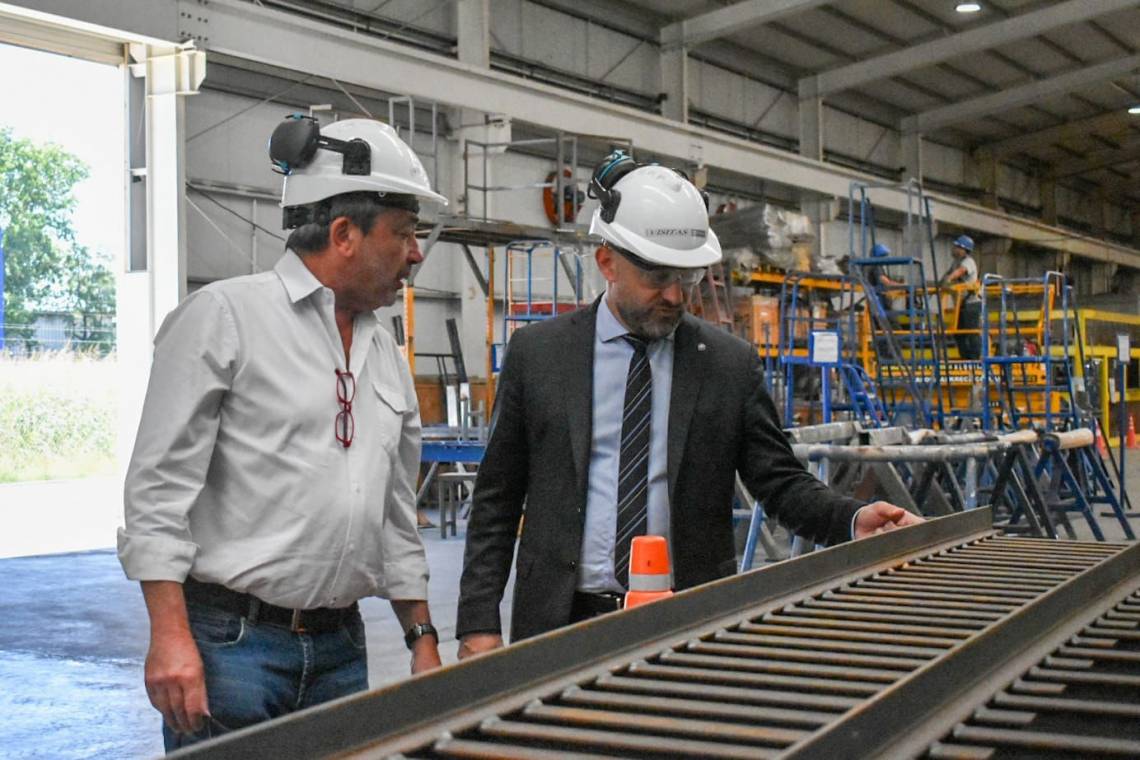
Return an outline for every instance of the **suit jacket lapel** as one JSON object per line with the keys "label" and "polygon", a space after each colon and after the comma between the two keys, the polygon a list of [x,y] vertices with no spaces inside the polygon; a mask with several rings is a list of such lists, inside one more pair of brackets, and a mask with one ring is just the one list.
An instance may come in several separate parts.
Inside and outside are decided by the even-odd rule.
{"label": "suit jacket lapel", "polygon": [[584,507],[592,430],[592,405],[595,322],[599,299],[589,308],[579,310],[572,318],[574,328],[571,332],[571,339],[564,348],[568,369],[564,379],[564,401],[577,485]]}
{"label": "suit jacket lapel", "polygon": [[671,504],[674,498],[676,482],[684,454],[686,441],[704,373],[699,348],[699,326],[692,317],[686,315],[678,326],[675,334],[672,382],[668,429],[668,489]]}

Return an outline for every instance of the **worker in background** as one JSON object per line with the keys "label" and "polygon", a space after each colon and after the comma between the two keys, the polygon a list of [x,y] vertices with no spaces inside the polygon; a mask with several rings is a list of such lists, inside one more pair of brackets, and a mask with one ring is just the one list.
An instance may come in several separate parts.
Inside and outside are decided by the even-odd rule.
{"label": "worker in background", "polygon": [[978,267],[973,255],[975,245],[973,239],[966,235],[961,235],[952,242],[952,254],[955,260],[953,269],[944,276],[942,280],[943,284],[954,284],[975,285],[978,280]]}
{"label": "worker in background", "polygon": [[[975,286],[978,281],[978,267],[973,255],[975,245],[971,236],[961,235],[952,242],[952,254],[955,260],[952,269],[942,278],[942,284],[957,284]],[[971,290],[961,294],[962,301],[959,310],[957,326],[959,330],[980,330],[981,322],[981,302],[976,293]],[[961,358],[975,360],[981,357],[982,342],[980,333],[957,333],[956,342]]]}
{"label": "worker in background", "polygon": [[675,587],[683,590],[736,572],[732,509],[736,473],[771,516],[814,543],[833,544],[918,522],[921,518],[883,501],[869,505],[833,492],[805,470],[792,453],[763,382],[763,367],[753,346],[685,312],[687,297],[710,265],[722,260],[720,244],[708,224],[707,199],[683,174],[661,165],[639,165],[623,154],[613,154],[595,170],[589,192],[602,202],[592,218],[591,233],[604,241],[594,256],[608,287],[591,307],[516,331],[505,356],[489,440],[475,486],[460,588],[457,625],[461,658],[502,646],[500,603],[518,543],[511,639],[515,641],[619,608],[627,580],[632,537],[643,534],[662,535],[669,540]]}
{"label": "worker in background", "polygon": [[[885,267],[879,264],[875,264],[867,269],[867,281],[881,291],[887,288],[905,287],[907,283],[891,278],[887,273]],[[877,243],[872,247],[871,254],[872,258],[886,258],[892,255],[891,249],[883,243]]]}
{"label": "worker in background", "polygon": [[447,202],[432,190],[419,159],[388,125],[368,120],[344,120],[321,130],[314,119],[294,116],[274,131],[269,153],[286,177],[282,202],[289,248],[271,271],[212,283],[189,296],[167,317],[157,336],[149,387],[125,486],[125,527],[119,531],[118,555],[128,577],[141,582],[152,630],[144,677],[151,703],[162,713],[167,751],[367,688],[366,636],[356,600],[368,596],[387,597],[405,632],[413,674],[441,664],[426,601],[428,566],[415,523],[415,484],[420,454],[420,424],[412,377],[394,340],[379,324],[373,310],[392,304],[412,265],[422,260],[415,237],[419,198]]}
{"label": "worker in background", "polygon": [[[887,292],[890,288],[905,288],[907,283],[891,278],[887,273],[886,267],[880,264],[875,264],[865,269],[865,278],[868,285],[876,290],[883,307],[888,312],[892,309],[891,294]],[[882,243],[877,243],[872,247],[871,254],[872,259],[882,259],[892,256],[891,248]]]}

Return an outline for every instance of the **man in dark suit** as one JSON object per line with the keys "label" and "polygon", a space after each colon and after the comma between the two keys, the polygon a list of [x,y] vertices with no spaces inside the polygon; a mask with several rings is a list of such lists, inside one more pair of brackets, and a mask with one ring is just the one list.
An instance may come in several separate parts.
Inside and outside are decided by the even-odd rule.
{"label": "man in dark suit", "polygon": [[513,336],[500,378],[492,431],[476,483],[461,583],[457,625],[461,658],[502,646],[499,607],[519,534],[511,639],[518,640],[619,608],[626,580],[631,537],[645,533],[667,537],[676,587],[680,590],[730,575],[736,570],[731,510],[736,472],[769,515],[813,542],[831,544],[920,521],[915,515],[881,501],[870,505],[834,493],[807,472],[793,455],[762,381],[762,366],[754,347],[684,312],[686,298],[707,267],[721,258],[719,243],[708,225],[706,200],[682,174],[662,166],[641,166],[617,153],[597,167],[590,192],[601,201],[590,231],[606,241],[595,253],[608,290],[589,308],[528,327]]}

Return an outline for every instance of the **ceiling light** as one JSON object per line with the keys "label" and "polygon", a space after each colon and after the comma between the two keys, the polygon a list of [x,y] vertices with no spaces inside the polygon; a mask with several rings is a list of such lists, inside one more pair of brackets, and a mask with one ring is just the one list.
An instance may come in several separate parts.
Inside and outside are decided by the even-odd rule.
{"label": "ceiling light", "polygon": [[959,2],[956,6],[955,10],[960,13],[972,13],[980,11],[982,6],[977,2]]}
{"label": "ceiling light", "polygon": [[1134,105],[1128,109],[1128,113],[1134,115],[1140,115],[1140,105]]}

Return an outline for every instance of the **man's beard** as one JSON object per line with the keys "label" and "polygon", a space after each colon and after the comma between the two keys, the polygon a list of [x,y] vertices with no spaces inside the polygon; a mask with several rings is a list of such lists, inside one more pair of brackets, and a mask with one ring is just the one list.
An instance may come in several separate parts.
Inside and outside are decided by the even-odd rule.
{"label": "man's beard", "polygon": [[615,304],[620,316],[633,335],[649,340],[654,340],[667,336],[674,330],[681,320],[684,310],[683,305],[671,306],[631,306],[619,302]]}

